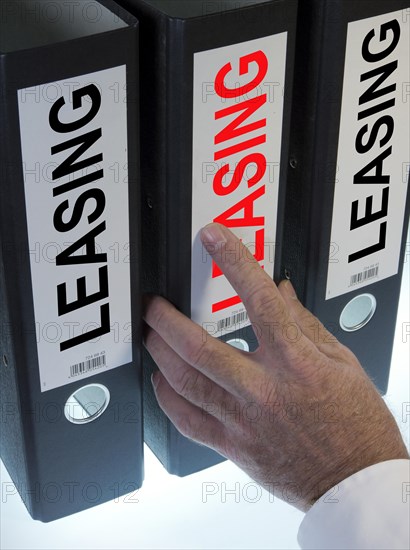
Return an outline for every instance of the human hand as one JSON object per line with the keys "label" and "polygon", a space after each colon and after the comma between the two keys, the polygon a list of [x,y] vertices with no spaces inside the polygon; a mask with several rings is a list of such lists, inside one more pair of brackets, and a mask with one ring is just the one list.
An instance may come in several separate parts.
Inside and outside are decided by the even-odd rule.
{"label": "human hand", "polygon": [[[242,299],[258,337],[259,347],[255,352],[247,353],[234,348],[212,337],[161,297],[148,297],[145,315],[147,326],[145,345],[161,371],[153,375],[154,388],[160,406],[182,434],[217,451],[235,463],[268,490],[304,511],[330,488],[354,473],[375,463],[409,456],[393,417],[381,397],[352,352],[336,340],[314,316],[299,302],[289,281],[283,281],[278,288],[247,250],[229,230],[217,224],[211,224],[201,232],[202,242]],[[237,254],[224,252],[235,250]]]}

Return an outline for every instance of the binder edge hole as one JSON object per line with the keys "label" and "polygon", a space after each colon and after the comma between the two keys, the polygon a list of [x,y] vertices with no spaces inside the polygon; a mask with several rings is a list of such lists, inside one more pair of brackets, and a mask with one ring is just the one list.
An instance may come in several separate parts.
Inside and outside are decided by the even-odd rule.
{"label": "binder edge hole", "polygon": [[240,338],[234,338],[227,341],[225,342],[229,345],[243,351],[247,352],[251,351],[249,345],[244,339]]}
{"label": "binder edge hole", "polygon": [[[70,423],[78,425],[81,424],[87,424],[99,418],[106,410],[110,401],[110,392],[104,385],[95,383],[93,384],[88,384],[79,388],[73,392],[67,400],[64,409],[65,417]],[[81,399],[75,396],[88,389],[99,389],[102,398],[100,402],[96,400],[88,403],[87,404],[91,406],[91,412],[86,410],[85,406],[81,403]],[[74,411],[80,412],[81,410],[83,411],[81,418],[78,414],[74,414]]]}
{"label": "binder edge hole", "polygon": [[[377,300],[373,295],[368,293],[364,293],[356,296],[347,303],[343,309],[339,319],[339,323],[341,328],[346,332],[353,332],[357,331],[361,329],[368,324],[373,317],[376,311],[377,307]],[[345,323],[346,318],[351,312],[352,308],[355,308],[355,303],[364,298],[368,299],[369,303],[368,311],[365,310],[360,320],[358,320],[355,325]]]}

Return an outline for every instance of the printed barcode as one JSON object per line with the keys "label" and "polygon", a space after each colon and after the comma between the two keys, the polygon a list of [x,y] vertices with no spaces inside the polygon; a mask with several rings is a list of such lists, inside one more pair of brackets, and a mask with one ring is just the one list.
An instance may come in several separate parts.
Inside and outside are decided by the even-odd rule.
{"label": "printed barcode", "polygon": [[355,285],[376,277],[378,276],[379,266],[376,266],[369,269],[359,273],[352,276],[351,277],[350,282],[350,286],[354,286]]}
{"label": "printed barcode", "polygon": [[248,315],[246,311],[241,312],[230,317],[228,317],[217,322],[217,330],[218,332],[232,327],[232,326],[237,324],[242,323],[247,320],[248,320]]}
{"label": "printed barcode", "polygon": [[106,358],[105,354],[89,360],[84,361],[73,365],[70,368],[70,372],[72,377],[85,373],[98,368],[106,366]]}

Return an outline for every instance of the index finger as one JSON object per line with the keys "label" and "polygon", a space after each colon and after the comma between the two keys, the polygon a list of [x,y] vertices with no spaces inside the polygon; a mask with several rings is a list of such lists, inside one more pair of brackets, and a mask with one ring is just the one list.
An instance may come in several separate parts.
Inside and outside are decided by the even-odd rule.
{"label": "index finger", "polygon": [[[289,311],[286,303],[273,280],[260,266],[247,247],[228,229],[220,224],[212,223],[203,228],[201,234],[201,239],[204,246],[213,259],[218,265],[244,304],[260,344],[270,347],[290,344],[286,337],[287,332],[286,327],[296,324]],[[300,345],[306,344],[306,339],[302,334],[299,341]]]}

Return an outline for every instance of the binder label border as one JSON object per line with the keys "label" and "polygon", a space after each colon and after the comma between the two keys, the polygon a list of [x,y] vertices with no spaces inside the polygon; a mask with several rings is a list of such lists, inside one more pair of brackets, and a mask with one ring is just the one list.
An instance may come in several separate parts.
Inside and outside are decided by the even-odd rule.
{"label": "binder label border", "polygon": [[[199,230],[213,220],[230,228],[249,248],[268,274],[273,278],[277,216],[287,44],[287,31],[261,38],[194,54],[193,167],[192,214],[191,303],[191,317],[213,336],[219,337],[251,325],[244,305],[218,267],[203,248],[199,238]],[[226,253],[238,254],[239,250]]]}
{"label": "binder label border", "polygon": [[129,260],[129,217],[126,85],[126,66],[122,65],[88,74],[18,90],[18,101],[31,276],[41,391],[47,391],[132,362],[130,269]]}
{"label": "binder label border", "polygon": [[409,119],[410,100],[409,96],[410,68],[410,19],[404,9],[394,12],[349,23],[348,27],[338,154],[331,235],[331,246],[327,280],[326,299],[332,299],[398,274],[410,164],[409,159],[410,142]]}

